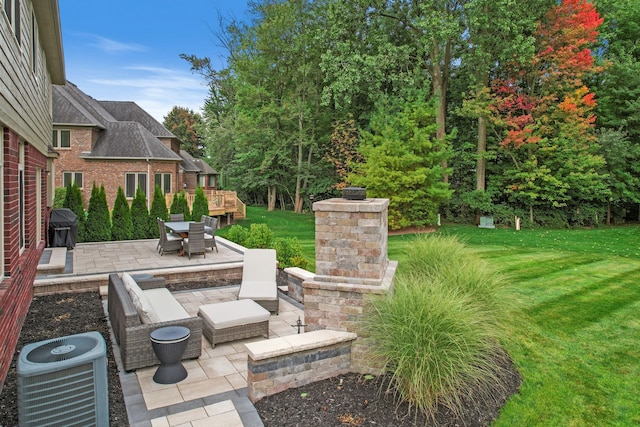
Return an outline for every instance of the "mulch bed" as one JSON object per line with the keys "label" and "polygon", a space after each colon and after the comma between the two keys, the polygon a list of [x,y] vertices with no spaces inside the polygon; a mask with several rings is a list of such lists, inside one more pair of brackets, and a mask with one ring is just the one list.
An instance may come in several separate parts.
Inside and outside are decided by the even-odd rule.
{"label": "mulch bed", "polygon": [[[405,403],[399,403],[392,392],[386,392],[390,379],[386,376],[372,378],[354,374],[344,375],[280,393],[258,401],[256,407],[266,427],[309,426],[466,426],[472,427],[489,425],[509,397],[518,391],[521,381],[520,377],[508,355],[502,354],[496,357],[496,382],[487,386],[492,392],[484,395],[476,391],[464,397],[462,407],[457,415],[441,407],[433,418],[417,413]],[[96,292],[35,297],[32,303],[19,339],[18,346],[0,397],[0,427],[18,426],[16,362],[20,351],[26,344],[63,336],[92,331],[100,332],[107,342],[110,426],[128,426],[126,408],[113,355],[109,332],[100,297]],[[178,288],[185,289],[191,287],[186,284]]]}

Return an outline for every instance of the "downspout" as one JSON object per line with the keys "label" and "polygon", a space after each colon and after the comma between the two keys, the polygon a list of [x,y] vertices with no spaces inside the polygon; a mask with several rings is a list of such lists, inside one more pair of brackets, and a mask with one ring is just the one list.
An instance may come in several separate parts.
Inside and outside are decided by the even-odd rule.
{"label": "downspout", "polygon": [[147,210],[149,211],[151,208],[150,202],[151,202],[150,184],[151,180],[151,171],[150,160],[151,159],[147,158],[147,162],[148,170],[147,175],[148,177],[146,185],[147,185],[146,193],[147,195]]}

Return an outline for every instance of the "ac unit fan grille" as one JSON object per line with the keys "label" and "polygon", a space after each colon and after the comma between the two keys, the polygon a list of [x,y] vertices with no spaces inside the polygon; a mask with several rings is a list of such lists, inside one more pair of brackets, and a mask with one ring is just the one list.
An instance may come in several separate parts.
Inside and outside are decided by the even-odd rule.
{"label": "ac unit fan grille", "polygon": [[90,351],[95,347],[97,342],[94,338],[85,336],[72,336],[53,340],[37,347],[29,352],[27,356],[27,360],[34,363],[49,363],[67,360],[80,356]]}
{"label": "ac unit fan grille", "polygon": [[21,422],[34,426],[41,425],[65,427],[72,426],[96,425],[96,413],[95,409],[96,399],[94,383],[93,363],[88,363],[65,369],[65,377],[60,377],[59,373],[55,372],[24,378],[22,392],[25,400],[29,401],[29,412],[22,414]]}

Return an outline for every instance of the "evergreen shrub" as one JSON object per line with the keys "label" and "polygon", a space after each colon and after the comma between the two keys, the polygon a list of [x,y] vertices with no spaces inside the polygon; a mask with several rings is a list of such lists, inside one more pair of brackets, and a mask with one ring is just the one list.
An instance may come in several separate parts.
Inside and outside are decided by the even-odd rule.
{"label": "evergreen shrub", "polygon": [[[133,240],[151,238],[151,234],[149,210],[147,209],[146,202],[146,195],[139,186],[136,191],[135,197],[131,205],[132,235]],[[153,221],[157,229],[157,222]]]}
{"label": "evergreen shrub", "polygon": [[160,218],[167,221],[169,217],[166,201],[163,191],[159,185],[155,185],[154,190],[153,198],[151,208],[149,216],[150,218],[149,231],[150,231],[149,236],[151,238],[159,238],[159,231],[157,223],[155,218]]}
{"label": "evergreen shrub", "polygon": [[64,201],[62,206],[71,210],[76,214],[78,223],[78,231],[77,242],[80,243],[86,241],[85,238],[86,213],[84,209],[84,202],[81,190],[79,188],[74,182],[72,185],[67,187]]}
{"label": "evergreen shrub", "polygon": [[112,215],[112,228],[111,230],[112,240],[131,240],[133,233],[133,227],[130,209],[123,190],[120,186],[115,200]]}
{"label": "evergreen shrub", "polygon": [[200,221],[202,216],[203,215],[208,216],[209,214],[208,201],[202,187],[197,187],[195,191],[194,202],[192,208],[191,216],[194,221]]}
{"label": "evergreen shrub", "polygon": [[109,241],[111,238],[111,227],[109,215],[109,211],[104,186],[98,187],[94,181],[92,188],[91,196],[89,202],[86,227],[86,241],[94,242]]}

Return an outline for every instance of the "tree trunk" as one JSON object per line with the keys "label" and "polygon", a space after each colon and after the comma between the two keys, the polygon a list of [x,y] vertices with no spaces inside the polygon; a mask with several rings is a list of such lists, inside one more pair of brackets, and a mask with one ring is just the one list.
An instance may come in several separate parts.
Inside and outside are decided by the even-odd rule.
{"label": "tree trunk", "polygon": [[606,223],[607,225],[611,225],[611,204],[609,201],[607,204],[607,218]]}
{"label": "tree trunk", "polygon": [[269,186],[268,184],[268,211],[272,211],[275,209],[275,205],[277,194],[276,187],[274,184],[270,184]]}
{"label": "tree trunk", "polygon": [[479,191],[486,191],[486,161],[484,157],[484,154],[486,150],[487,126],[485,117],[481,116],[478,119],[478,132],[477,155],[476,173],[477,177],[477,185],[476,189]]}
{"label": "tree trunk", "polygon": [[534,219],[534,213],[533,206],[530,206],[530,221],[533,225]]}

